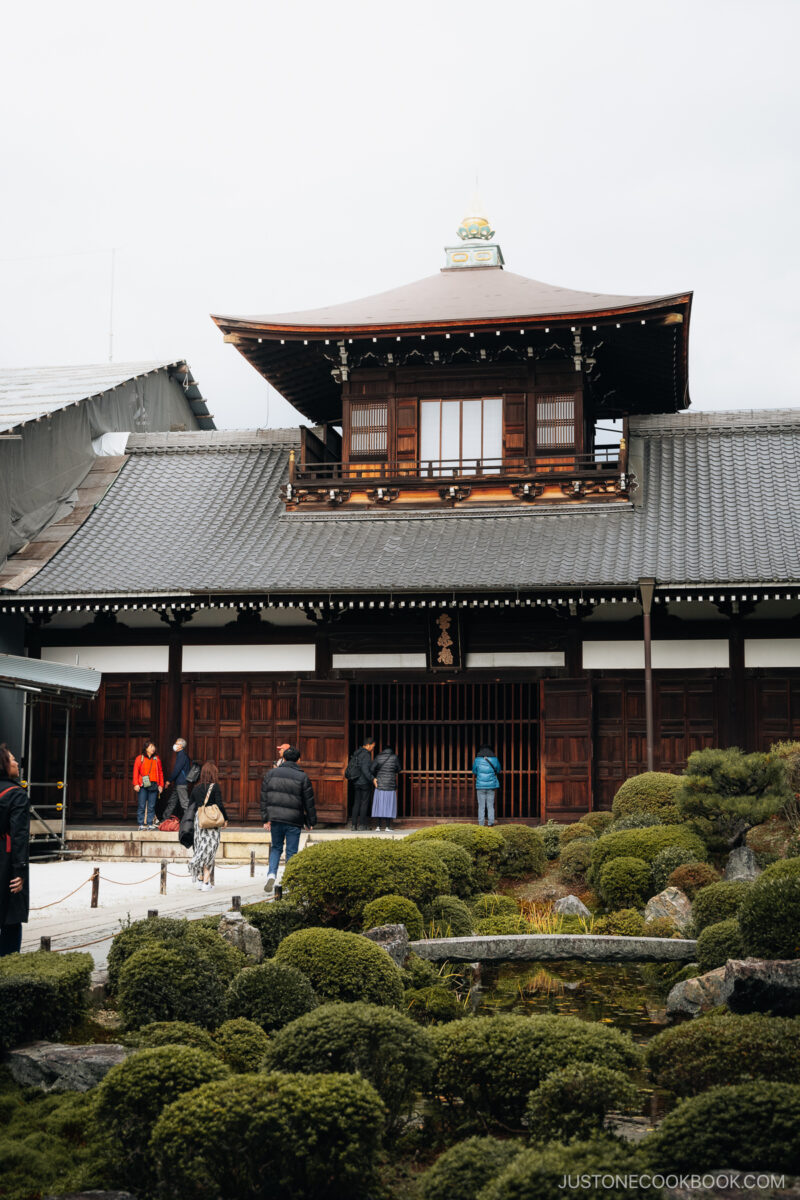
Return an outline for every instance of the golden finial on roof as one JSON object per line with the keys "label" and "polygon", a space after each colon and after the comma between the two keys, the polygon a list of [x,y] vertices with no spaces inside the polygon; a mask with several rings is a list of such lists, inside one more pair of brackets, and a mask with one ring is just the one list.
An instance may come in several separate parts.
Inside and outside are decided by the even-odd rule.
{"label": "golden finial on roof", "polygon": [[469,209],[469,215],[463,219],[458,229],[458,236],[463,240],[479,240],[490,241],[494,236],[495,231],[490,226],[488,219],[480,214],[484,211],[484,207],[478,194],[476,181],[476,189],[471,199]]}

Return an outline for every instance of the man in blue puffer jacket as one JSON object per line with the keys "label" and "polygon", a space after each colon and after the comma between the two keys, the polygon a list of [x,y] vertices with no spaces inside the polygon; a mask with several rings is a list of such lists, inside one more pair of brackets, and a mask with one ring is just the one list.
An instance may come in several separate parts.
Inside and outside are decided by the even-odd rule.
{"label": "man in blue puffer jacket", "polygon": [[478,751],[472,766],[472,771],[475,776],[476,790],[478,805],[478,825],[483,825],[488,822],[489,827],[495,825],[495,794],[499,786],[499,776],[501,772],[501,767],[492,747],[483,744]]}

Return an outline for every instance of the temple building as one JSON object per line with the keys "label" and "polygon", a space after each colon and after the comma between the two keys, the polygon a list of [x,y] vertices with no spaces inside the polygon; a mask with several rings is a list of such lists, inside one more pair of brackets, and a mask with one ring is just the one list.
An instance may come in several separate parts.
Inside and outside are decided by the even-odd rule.
{"label": "temple building", "polygon": [[[133,821],[131,763],[150,736],[164,753],[180,733],[194,756],[217,761],[229,810],[242,822],[259,821],[259,781],[281,741],[296,742],[315,787],[321,821],[345,822],[348,809],[347,758],[369,733],[401,758],[400,819],[413,822],[475,818],[472,759],[481,742],[493,744],[503,767],[499,820],[570,820],[589,809],[607,807],[622,780],[649,767],[676,772],[696,747],[736,744],[754,749],[800,733],[800,409],[689,413],[688,344],[692,294],[622,296],[573,291],[511,273],[485,217],[466,217],[439,273],[380,295],[319,309],[260,316],[214,316],[225,338],[292,404],[307,424],[288,430],[131,432],[109,487],[63,546],[33,571],[14,575],[15,555],[7,563],[0,620],[24,622],[28,655],[103,672],[99,694],[76,714],[70,757],[70,820]],[[42,734],[58,763],[58,729]],[[147,530],[147,570],[142,569],[142,530]]]}

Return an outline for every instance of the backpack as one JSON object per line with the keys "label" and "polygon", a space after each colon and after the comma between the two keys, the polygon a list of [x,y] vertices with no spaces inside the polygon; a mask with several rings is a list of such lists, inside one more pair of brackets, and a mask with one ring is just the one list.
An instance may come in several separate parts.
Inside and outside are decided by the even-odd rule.
{"label": "backpack", "polygon": [[199,780],[201,772],[201,764],[193,759],[190,766],[186,772],[186,784],[189,785],[195,784]]}
{"label": "backpack", "polygon": [[349,781],[357,781],[361,776],[361,772],[357,760],[358,750],[351,755],[345,771],[345,779]]}

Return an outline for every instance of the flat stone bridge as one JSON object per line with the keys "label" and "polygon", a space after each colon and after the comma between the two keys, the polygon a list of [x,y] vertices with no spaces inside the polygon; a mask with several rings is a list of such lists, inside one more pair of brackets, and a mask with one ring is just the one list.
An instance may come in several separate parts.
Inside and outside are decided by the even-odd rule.
{"label": "flat stone bridge", "polygon": [[433,961],[447,960],[460,962],[574,960],[605,963],[621,962],[693,962],[696,958],[696,941],[691,939],[563,934],[520,934],[516,935],[491,935],[433,939],[409,942],[409,948],[421,957]]}

